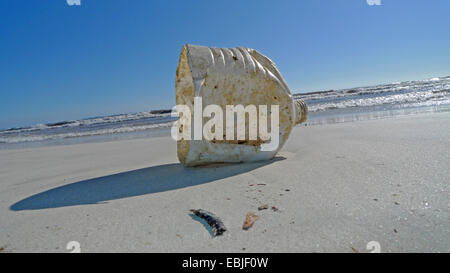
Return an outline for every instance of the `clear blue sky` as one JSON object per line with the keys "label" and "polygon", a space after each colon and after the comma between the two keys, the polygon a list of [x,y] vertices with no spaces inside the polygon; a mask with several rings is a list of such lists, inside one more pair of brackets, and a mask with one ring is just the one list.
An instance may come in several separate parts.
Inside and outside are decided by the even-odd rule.
{"label": "clear blue sky", "polygon": [[32,1],[28,0],[0,0],[0,128],[4,128],[118,113],[144,111],[171,107],[175,104],[174,85],[175,72],[181,46],[186,43],[220,47],[247,46],[258,50],[275,61],[293,92],[302,92],[367,85],[450,75],[450,0],[382,0],[382,6],[368,6],[365,0],[282,0],[201,1],[99,0],[81,0],[81,6],[70,6],[63,0]]}

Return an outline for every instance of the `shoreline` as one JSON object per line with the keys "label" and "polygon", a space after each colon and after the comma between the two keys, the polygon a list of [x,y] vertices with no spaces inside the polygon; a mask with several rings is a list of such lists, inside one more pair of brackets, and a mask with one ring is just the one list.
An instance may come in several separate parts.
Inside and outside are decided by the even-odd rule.
{"label": "shoreline", "polygon": [[[450,112],[450,105],[444,105],[440,106],[433,106],[404,108],[385,110],[381,110],[376,108],[369,111],[358,112],[353,109],[347,109],[351,111],[346,112],[337,108],[338,112],[331,111],[310,113],[307,121],[299,126],[320,126],[333,124],[374,120],[379,120],[412,116],[417,115],[440,113],[446,112]],[[92,143],[112,142],[116,141],[162,137],[170,136],[170,126],[147,130],[124,133],[118,133],[66,138],[35,141],[29,141],[14,143],[0,143],[0,151],[5,150],[9,150],[59,146]]]}
{"label": "shoreline", "polygon": [[[368,252],[365,245],[371,241],[379,241],[382,252],[449,252],[450,236],[448,220],[450,215],[449,171],[450,129],[450,112],[400,116],[392,118],[329,124],[325,126],[296,126],[276,160],[219,167],[183,168],[176,159],[176,142],[165,136],[147,138],[5,150],[0,150],[0,246],[7,252],[69,252],[65,248],[69,241],[79,241],[83,252],[346,252]],[[203,224],[189,216],[189,209],[201,209],[210,211],[222,218],[228,230],[224,235],[213,238]],[[248,231],[241,230],[247,212],[255,212],[260,217]],[[258,211],[258,207],[265,204],[270,207],[266,210]],[[270,210],[273,205],[278,211]]]}

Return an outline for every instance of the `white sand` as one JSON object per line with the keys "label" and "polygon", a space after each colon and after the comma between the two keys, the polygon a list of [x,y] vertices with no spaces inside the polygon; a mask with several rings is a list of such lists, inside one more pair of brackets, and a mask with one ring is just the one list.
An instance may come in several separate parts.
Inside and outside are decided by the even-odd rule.
{"label": "white sand", "polygon": [[[168,137],[0,151],[0,252],[68,252],[65,247],[69,241],[79,241],[82,252],[346,252],[354,251],[367,252],[366,245],[369,241],[379,241],[382,252],[450,252],[450,113],[438,113],[388,119],[305,127],[296,127],[280,155],[285,158],[270,162],[190,169],[185,169],[177,163],[175,142]],[[213,212],[222,218],[228,230],[223,236],[213,238],[203,224],[189,216],[190,208],[201,208]],[[255,211],[261,217],[249,231],[243,231],[241,226],[248,211]],[[280,211],[256,210],[261,204],[278,207]]]}

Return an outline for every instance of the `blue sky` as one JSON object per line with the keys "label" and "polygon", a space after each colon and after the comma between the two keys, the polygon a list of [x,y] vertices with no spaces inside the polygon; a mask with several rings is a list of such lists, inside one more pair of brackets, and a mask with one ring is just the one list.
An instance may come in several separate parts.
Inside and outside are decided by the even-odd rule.
{"label": "blue sky", "polygon": [[186,43],[220,47],[244,46],[254,48],[273,59],[294,93],[377,84],[450,75],[450,0],[382,0],[382,6],[368,6],[365,0],[282,0],[201,1],[99,0],[81,0],[81,6],[68,6],[65,0],[32,1],[28,0],[1,0],[0,5],[0,128],[5,128],[119,113],[144,111],[171,107],[175,104],[174,91],[175,72],[181,46]]}

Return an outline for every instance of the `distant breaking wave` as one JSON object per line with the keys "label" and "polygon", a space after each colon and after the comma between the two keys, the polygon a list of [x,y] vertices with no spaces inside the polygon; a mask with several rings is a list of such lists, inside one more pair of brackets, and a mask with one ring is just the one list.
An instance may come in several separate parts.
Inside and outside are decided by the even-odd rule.
{"label": "distant breaking wave", "polygon": [[[448,107],[450,103],[450,76],[446,77],[438,77],[426,80],[404,82],[346,89],[293,94],[294,99],[302,99],[306,101],[310,114],[308,119],[313,120],[325,116],[329,119],[338,120],[339,115],[355,112],[360,113],[394,109],[404,109],[426,107]],[[80,139],[84,137],[93,137],[116,136],[135,134],[142,132],[151,132],[158,129],[168,129],[177,118],[170,116],[170,110],[160,110],[156,111],[123,114],[92,118],[35,125],[31,127],[13,128],[5,130],[0,130],[0,149],[13,144]]]}
{"label": "distant breaking wave", "polygon": [[53,123],[43,124],[38,124],[32,127],[13,128],[2,131],[0,131],[0,134],[5,132],[14,133],[28,132],[33,131],[49,129],[56,128],[63,128],[85,126],[90,126],[121,123],[138,120],[144,119],[159,118],[163,118],[170,117],[170,110],[159,110],[163,112],[169,111],[166,113],[157,114],[150,112],[143,112],[128,114],[124,114],[114,115],[102,117],[97,117],[80,120],[69,121],[65,121]]}
{"label": "distant breaking wave", "polygon": [[24,142],[39,141],[60,139],[81,137],[92,136],[97,136],[109,134],[114,134],[136,132],[143,131],[160,128],[166,128],[171,126],[173,122],[168,122],[161,124],[154,124],[150,125],[126,127],[126,126],[122,127],[105,129],[96,130],[80,132],[72,132],[53,134],[31,135],[27,135],[12,137],[0,137],[0,143],[17,143]]}
{"label": "distant breaking wave", "polygon": [[402,105],[406,107],[414,107],[450,104],[450,77],[443,77],[441,78],[433,78],[428,80],[418,81],[411,81],[367,87],[354,88],[350,89],[323,91],[299,94],[295,94],[293,98],[300,99],[304,99],[307,103],[310,112],[326,111],[336,109],[342,109],[354,107],[362,107],[388,105]]}
{"label": "distant breaking wave", "polygon": [[161,110],[162,113],[143,112],[128,114],[115,115],[102,117],[98,117],[80,120],[57,122],[58,123],[40,124],[32,127],[22,128],[13,128],[6,130],[0,131],[0,143],[9,144],[50,140],[85,137],[90,136],[96,136],[137,132],[165,128],[169,128],[176,118],[171,117],[170,110]]}
{"label": "distant breaking wave", "polygon": [[348,98],[348,99],[335,102],[324,102],[316,104],[310,102],[309,109],[310,112],[323,111],[334,109],[340,109],[354,107],[360,107],[384,105],[403,105],[411,107],[428,106],[447,104],[450,104],[450,90],[445,90],[441,91],[412,92],[401,94],[392,94],[388,95],[364,98]]}

